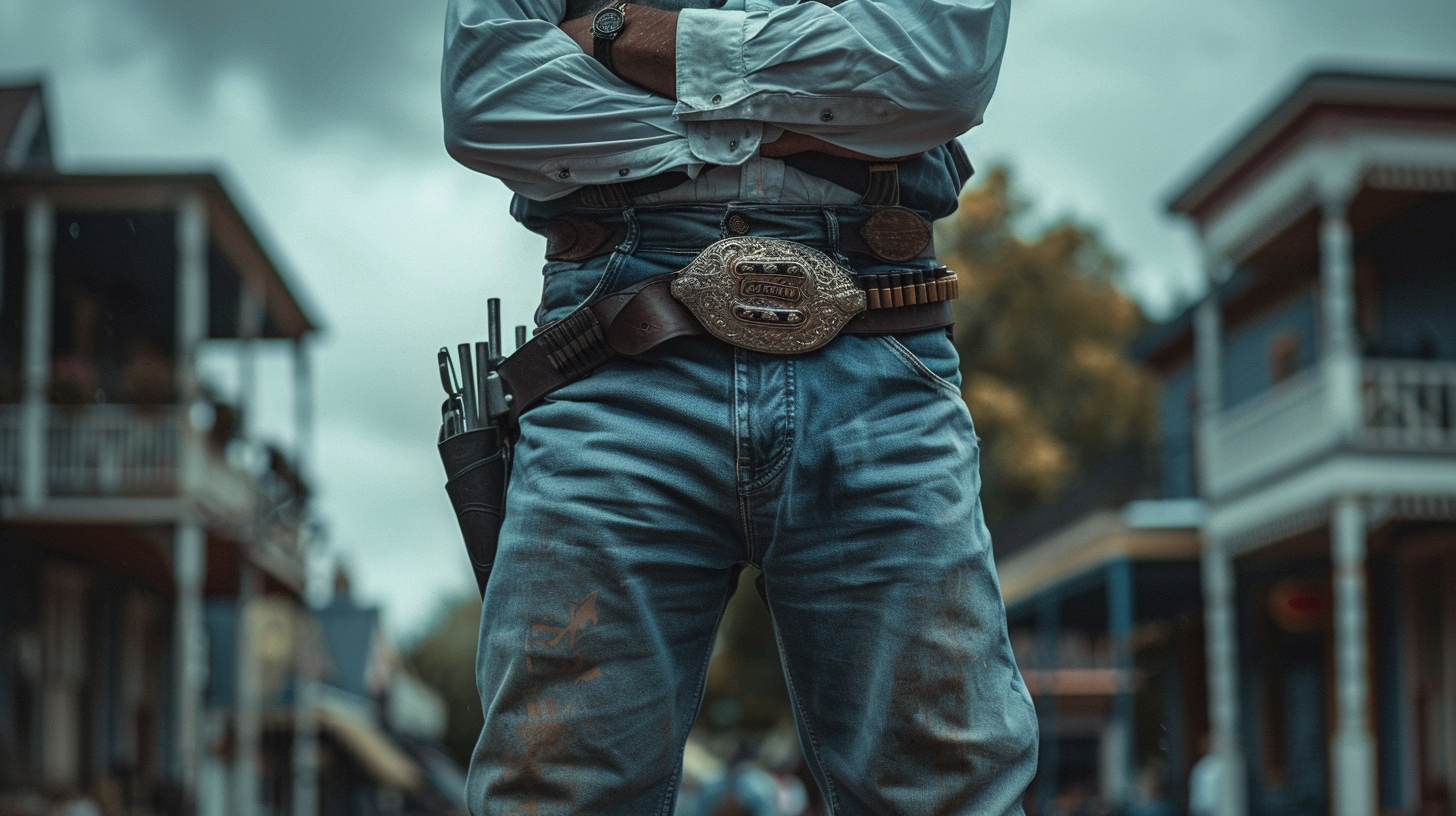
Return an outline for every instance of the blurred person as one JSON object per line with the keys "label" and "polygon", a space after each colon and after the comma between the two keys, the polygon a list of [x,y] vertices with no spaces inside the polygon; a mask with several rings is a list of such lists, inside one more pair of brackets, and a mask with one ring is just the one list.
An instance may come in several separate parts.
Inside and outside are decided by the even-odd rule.
{"label": "blurred person", "polygon": [[[951,213],[972,169],[956,137],[979,122],[998,78],[1010,0],[647,0],[450,0],[442,77],[446,148],[463,165],[501,179],[516,193],[511,214],[548,241],[535,351],[550,361],[522,374],[550,384],[548,397],[520,415],[494,575],[484,593],[477,671],[485,723],[470,766],[467,799],[473,814],[645,814],[671,811],[720,616],[745,564],[762,570],[756,587],[771,611],[807,762],[834,814],[1016,814],[1035,766],[1036,715],[1011,653],[979,497],[979,452],[949,332],[954,279],[935,259],[930,222]],[[748,767],[732,778],[733,808],[775,808],[781,798],[772,774]]]}

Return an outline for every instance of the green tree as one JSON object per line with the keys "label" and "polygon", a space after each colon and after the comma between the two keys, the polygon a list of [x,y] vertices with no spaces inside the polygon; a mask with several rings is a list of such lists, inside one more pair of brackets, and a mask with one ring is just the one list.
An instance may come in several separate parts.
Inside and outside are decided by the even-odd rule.
{"label": "green tree", "polygon": [[475,683],[474,667],[482,602],[474,594],[445,604],[432,629],[406,653],[406,659],[421,680],[438,691],[444,699],[447,707],[448,724],[444,743],[462,767],[467,764],[484,723]]}
{"label": "green tree", "polygon": [[1027,205],[1014,189],[1010,172],[1000,166],[987,173],[984,183],[963,193],[957,215],[941,225],[942,257],[961,277],[960,297],[956,305],[956,344],[961,356],[964,395],[982,440],[982,501],[991,524],[1050,497],[1096,459],[1151,438],[1156,394],[1154,380],[1125,354],[1129,343],[1147,324],[1137,304],[1117,288],[1121,267],[1092,229],[1067,219],[1027,236],[1016,229],[1024,222]]}

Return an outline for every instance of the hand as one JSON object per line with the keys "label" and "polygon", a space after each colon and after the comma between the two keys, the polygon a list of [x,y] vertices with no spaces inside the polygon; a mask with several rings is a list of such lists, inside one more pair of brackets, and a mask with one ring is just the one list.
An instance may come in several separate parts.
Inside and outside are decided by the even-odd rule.
{"label": "hand", "polygon": [[760,154],[767,158],[778,158],[803,152],[813,151],[839,157],[879,163],[899,163],[917,158],[925,153],[921,152],[893,158],[882,158],[840,147],[813,136],[785,130],[779,138],[772,142],[760,145]]}

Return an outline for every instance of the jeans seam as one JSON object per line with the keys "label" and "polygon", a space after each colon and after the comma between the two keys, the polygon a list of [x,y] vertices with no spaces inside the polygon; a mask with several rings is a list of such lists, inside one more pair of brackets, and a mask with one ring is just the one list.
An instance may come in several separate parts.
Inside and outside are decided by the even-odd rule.
{"label": "jeans seam", "polygon": [[911,351],[893,335],[879,335],[915,372],[928,380],[933,384],[952,392],[956,397],[961,398],[961,391],[954,384],[938,375],[933,371]]}
{"label": "jeans seam", "polygon": [[785,470],[793,452],[796,436],[795,430],[796,414],[796,369],[792,358],[783,360],[785,367],[785,399],[787,407],[785,413],[786,422],[782,446],[769,465],[765,473],[741,488],[741,492],[746,495],[756,492],[771,483]]}
{"label": "jeans seam", "polygon": [[[693,709],[695,717],[704,697],[707,675],[711,662],[716,635],[704,651],[696,681],[697,687]],[[672,776],[671,784],[666,789],[658,809],[658,816],[668,816],[672,804],[677,792],[677,785],[682,773],[682,764],[680,760]],[[715,633],[721,625],[726,609],[727,601],[732,593],[725,588],[720,604],[720,608],[713,629]],[[679,744],[676,753],[680,755],[685,748],[687,734]],[[735,582],[738,575],[734,575]]]}
{"label": "jeans seam", "polygon": [[745,554],[745,560],[751,563],[757,564],[756,539],[752,517],[751,497],[740,490],[738,498],[740,522],[744,540]]}
{"label": "jeans seam", "polygon": [[629,208],[623,210],[621,215],[627,226],[627,232],[621,243],[616,246],[609,256],[602,275],[581,306],[592,302],[602,295],[611,291],[620,270],[628,258],[635,252],[636,244],[639,239],[639,230],[633,211]]}
{"label": "jeans seam", "polygon": [[823,776],[823,783],[828,801],[828,812],[825,816],[834,816],[839,810],[837,790],[824,763],[818,740],[814,733],[814,728],[799,692],[783,641],[780,627],[769,596],[768,583],[765,576],[763,587],[765,605],[768,609],[775,638],[775,643],[784,672],[787,688],[798,710],[799,717],[802,721],[809,748]]}

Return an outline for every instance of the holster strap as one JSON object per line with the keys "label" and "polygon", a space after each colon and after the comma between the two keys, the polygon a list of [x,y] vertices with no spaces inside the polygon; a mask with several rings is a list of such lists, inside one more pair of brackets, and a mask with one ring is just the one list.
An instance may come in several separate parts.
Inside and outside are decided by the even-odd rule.
{"label": "holster strap", "polygon": [[[631,286],[602,297],[546,327],[503,362],[498,371],[508,397],[508,416],[512,426],[520,415],[555,390],[586,375],[613,357],[638,355],[674,338],[707,334],[699,321],[669,290],[675,272],[649,277]],[[906,334],[952,326],[953,273],[937,278],[939,285],[926,285],[924,273],[901,273],[905,276],[872,276],[864,282],[873,306],[849,320],[839,334]]]}

